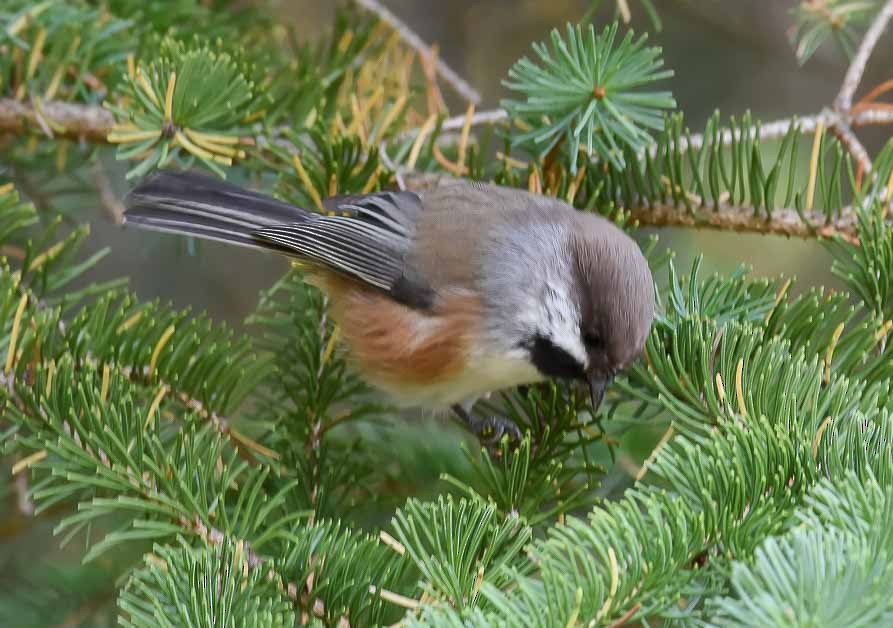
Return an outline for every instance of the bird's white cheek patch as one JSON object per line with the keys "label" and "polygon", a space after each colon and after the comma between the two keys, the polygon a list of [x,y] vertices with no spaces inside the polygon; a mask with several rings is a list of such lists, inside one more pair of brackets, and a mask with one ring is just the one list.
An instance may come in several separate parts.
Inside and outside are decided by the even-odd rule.
{"label": "bird's white cheek patch", "polygon": [[541,306],[539,328],[552,342],[577,360],[584,368],[588,366],[588,356],[581,339],[580,332],[581,317],[575,302],[560,284],[553,284]]}
{"label": "bird's white cheek patch", "polygon": [[589,366],[588,356],[580,339],[579,328],[575,326],[573,328],[558,330],[550,339],[555,345],[569,354],[586,370]]}

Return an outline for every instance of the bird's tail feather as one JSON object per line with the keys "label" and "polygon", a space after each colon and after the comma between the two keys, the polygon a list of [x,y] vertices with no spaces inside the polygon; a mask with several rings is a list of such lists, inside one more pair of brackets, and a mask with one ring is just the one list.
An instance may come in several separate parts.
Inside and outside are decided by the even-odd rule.
{"label": "bird's tail feather", "polygon": [[253,234],[264,227],[302,222],[312,218],[313,214],[268,196],[252,192],[207,176],[189,172],[161,171],[137,185],[125,199],[125,224],[153,230],[187,235],[245,246],[284,252],[282,248],[272,242],[256,238]]}

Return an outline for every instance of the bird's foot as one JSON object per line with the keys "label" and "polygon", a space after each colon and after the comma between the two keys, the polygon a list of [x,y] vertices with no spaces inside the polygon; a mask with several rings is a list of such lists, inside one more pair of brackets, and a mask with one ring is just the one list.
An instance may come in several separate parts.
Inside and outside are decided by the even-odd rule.
{"label": "bird's foot", "polygon": [[511,445],[517,445],[522,440],[522,432],[514,422],[504,416],[494,415],[479,419],[460,406],[455,406],[454,411],[466,426],[491,453],[498,451],[502,439],[507,436]]}
{"label": "bird's foot", "polygon": [[468,426],[471,431],[478,437],[481,442],[489,446],[496,446],[507,435],[511,444],[516,444],[522,440],[522,435],[521,431],[515,423],[509,419],[502,416],[494,415],[481,419],[474,419]]}

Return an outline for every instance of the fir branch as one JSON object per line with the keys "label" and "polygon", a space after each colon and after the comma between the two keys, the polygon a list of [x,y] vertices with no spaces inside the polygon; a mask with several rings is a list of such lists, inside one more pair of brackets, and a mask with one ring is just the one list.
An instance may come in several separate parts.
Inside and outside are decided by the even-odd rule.
{"label": "fir branch", "polygon": [[9,0],[4,5],[4,11],[0,16],[0,43],[3,53],[0,57],[0,92],[22,101],[32,102],[57,100],[96,103],[115,87],[120,77],[119,68],[131,41],[127,35],[138,36],[133,22],[116,18],[106,8],[84,0],[44,0],[38,3],[27,0]]}
{"label": "fir branch", "polygon": [[[644,227],[687,227],[727,231],[759,233],[804,238],[828,238],[838,235],[854,242],[857,231],[857,215],[849,208],[844,208],[839,217],[829,221],[824,213],[816,210],[801,212],[793,208],[783,208],[775,209],[771,218],[755,216],[752,207],[721,203],[716,210],[692,211],[683,206],[670,203],[657,203],[650,205],[627,207],[623,210],[636,225]],[[418,172],[404,172],[402,176],[407,189],[419,191],[442,185],[447,185],[455,179],[446,175]]]}
{"label": "fir branch", "polygon": [[[828,242],[827,247],[835,257],[831,269],[879,320],[884,320],[893,315],[893,251],[893,231],[884,210],[886,203],[876,202],[864,209],[856,212],[857,222],[856,227],[860,246],[855,246],[849,243],[838,241]],[[880,191],[885,197],[889,194],[883,186]]]}
{"label": "fir branch", "polygon": [[[488,504],[479,498],[455,500],[450,496],[441,497],[437,501],[424,503],[411,499],[396,513],[392,523],[398,540],[424,577],[421,588],[430,600],[440,600],[460,609],[478,607],[481,588],[484,582],[499,587],[510,583],[512,567],[515,571],[528,569],[529,565],[522,554],[525,545],[531,540],[532,532],[524,520],[513,514],[501,516],[493,504]],[[453,552],[442,552],[445,547],[456,548]]]}
{"label": "fir branch", "polygon": [[[780,538],[768,538],[757,551],[752,561],[735,562],[731,575],[731,595],[707,601],[715,626],[786,625],[794,617],[806,619],[815,625],[828,626],[888,626],[893,620],[893,603],[891,599],[889,582],[893,574],[893,563],[886,552],[878,552],[863,539],[847,535],[833,529],[798,529]],[[888,518],[875,524],[882,527],[891,523]]]}
{"label": "fir branch", "polygon": [[800,64],[804,63],[829,39],[833,38],[846,56],[852,59],[858,42],[858,30],[869,26],[872,20],[877,14],[881,0],[801,0],[792,11],[796,24],[790,31],[790,39],[795,48],[795,54]]}
{"label": "fir branch", "polygon": [[[499,589],[486,582],[481,588],[481,596],[490,608],[485,612],[482,605],[465,615],[461,626],[529,625],[531,617],[542,621],[537,625],[553,627],[589,623],[607,625],[629,614],[629,609],[639,604],[635,618],[692,618],[692,610],[678,606],[678,598],[694,595],[705,578],[695,559],[706,551],[711,558],[721,551],[744,555],[754,544],[755,532],[784,529],[790,513],[808,484],[807,455],[793,447],[793,436],[780,426],[774,428],[765,421],[754,420],[745,427],[729,423],[722,425],[724,437],[702,442],[677,439],[658,456],[658,465],[669,490],[641,487],[628,491],[622,499],[595,507],[587,518],[568,517],[565,524],[551,527],[544,538],[535,540],[526,550],[537,570],[534,575],[512,572],[512,584]],[[448,605],[432,603],[421,607],[421,617],[409,624],[415,626],[460,625],[458,612]],[[766,460],[761,473],[736,473],[735,469],[750,469]],[[797,482],[788,482],[793,474],[798,474]]]}
{"label": "fir branch", "polygon": [[413,593],[418,575],[409,560],[386,545],[377,537],[355,531],[337,521],[326,520],[302,525],[296,529],[280,555],[279,570],[299,586],[288,588],[288,595],[301,607],[301,622],[306,625],[313,619],[321,619],[328,625],[341,627],[375,625],[388,625],[397,620],[404,609],[392,605],[389,600]]}
{"label": "fir branch", "polygon": [[[722,143],[727,146],[744,138],[766,140],[778,139],[786,136],[792,128],[804,135],[813,134],[819,125],[830,129],[835,133],[861,165],[866,173],[871,172],[871,159],[861,142],[855,134],[852,128],[870,124],[886,124],[893,123],[893,112],[882,106],[867,106],[854,113],[842,114],[829,109],[808,116],[781,119],[767,123],[738,130],[724,129],[721,133]],[[703,147],[706,139],[703,134],[696,134],[689,137],[681,137],[679,143],[679,151],[697,150]]]}
{"label": "fir branch", "polygon": [[[813,458],[808,448],[799,446],[802,436],[786,424],[787,413],[781,411],[774,420],[738,417],[719,423],[720,437],[676,437],[659,453],[652,471],[658,476],[656,486],[640,486],[627,492],[623,499],[597,506],[586,520],[570,517],[565,524],[548,529],[545,539],[535,540],[527,550],[538,571],[533,575],[513,573],[514,583],[500,589],[485,582],[480,591],[490,608],[486,612],[481,605],[461,615],[450,605],[435,602],[422,605],[408,626],[452,626],[529,625],[531,616],[542,620],[539,626],[564,626],[580,621],[604,624],[632,617],[643,620],[675,620],[687,623],[703,618],[697,602],[705,590],[721,587],[729,576],[728,559],[748,560],[766,537],[798,529],[794,514],[825,473],[865,482],[881,476],[886,486],[892,469],[890,454],[893,419],[886,411],[873,418],[857,414],[831,427],[818,458]],[[862,425],[878,426],[861,442]]]}
{"label": "fir branch", "polygon": [[[777,178],[779,172],[797,166],[795,149],[788,138],[793,133],[813,136],[819,128],[829,128],[849,141],[848,149],[860,159],[862,175],[871,172],[871,161],[850,128],[850,122],[855,125],[893,122],[893,113],[881,106],[868,105],[847,119],[830,109],[804,118],[784,119],[762,125],[754,125],[748,117],[738,126],[718,129],[718,117],[710,120],[706,134],[691,134],[681,130],[681,121],[671,125],[648,150],[650,158],[646,165],[628,156],[629,168],[641,174],[616,176],[629,179],[606,184],[599,168],[588,168],[584,178],[589,189],[597,190],[601,202],[596,204],[616,203],[627,217],[642,226],[678,226],[772,234],[803,238],[841,236],[852,241],[855,237],[857,219],[852,207],[839,205],[840,191],[822,188],[818,190],[826,205],[821,209],[806,207],[808,189],[793,195],[790,190],[786,201],[796,201],[797,206],[775,207],[774,195],[776,186],[771,185],[770,176]],[[718,189],[706,178],[720,156],[713,152],[720,147],[746,152],[731,159],[745,160],[751,168],[752,148],[758,141],[786,138],[782,153],[764,172],[755,161],[759,183],[757,190],[741,179],[736,186],[739,191],[731,197],[723,192],[728,182],[719,179]],[[405,188],[418,189],[453,181],[449,175],[412,172],[393,164]],[[476,113],[471,118],[471,124],[487,124],[507,120],[503,110]],[[444,121],[442,128],[449,130],[462,127],[466,117],[458,116]],[[654,180],[654,190],[630,182],[637,177]],[[615,197],[615,186],[635,191],[635,195]],[[820,173],[830,166],[822,153],[816,167]],[[693,177],[687,164],[704,164],[697,167],[704,173]],[[387,146],[383,145],[380,152],[384,161],[387,154]],[[561,195],[561,190],[546,190],[550,194]],[[696,157],[687,157],[685,153],[696,153]],[[749,197],[755,190],[759,195]]]}
{"label": "fir branch", "polygon": [[505,516],[521,516],[532,526],[543,525],[579,508],[592,499],[599,480],[606,470],[592,461],[591,456],[597,445],[605,446],[611,452],[612,444],[599,420],[589,412],[588,401],[577,387],[564,382],[529,387],[526,391],[505,392],[488,402],[481,402],[478,410],[483,416],[504,415],[526,434],[519,444],[511,444],[506,437],[492,450],[462,447],[473,474],[466,483],[451,474],[441,476],[471,499],[479,499],[481,495],[494,503]]}
{"label": "fir branch", "polygon": [[[807,238],[820,236],[825,237],[838,233],[848,238],[854,237],[856,218],[850,209],[844,209],[839,218],[829,222],[818,212],[804,211],[805,223],[796,209],[775,209],[770,220],[753,216],[751,208],[722,204],[717,213],[693,215],[685,208],[671,204],[648,207],[631,207],[626,210],[642,226],[680,226],[773,234]],[[102,108],[58,102],[44,104],[42,111],[65,111],[64,115],[54,119],[53,125],[61,136],[81,136],[89,128],[86,138],[99,142],[105,142],[107,133],[114,127],[114,119]],[[750,138],[772,139],[784,136],[794,125],[804,134],[812,133],[819,123],[837,128],[841,123],[841,118],[832,111],[797,119],[786,119],[750,128]],[[893,123],[893,112],[886,108],[867,106],[852,116],[853,125]],[[508,119],[503,109],[476,113],[472,118],[472,125],[489,124]],[[704,135],[694,134],[689,138],[681,138],[679,150],[700,149],[704,143]],[[7,131],[24,132],[26,128],[23,124],[27,117],[9,117]],[[461,128],[465,121],[465,115],[444,120],[442,128],[449,130]],[[10,102],[19,114],[27,109],[15,100],[0,100],[0,128],[4,128],[3,105]],[[743,133],[727,129],[721,135],[724,145],[740,139]],[[286,152],[298,152],[297,146],[286,140],[281,140]],[[418,182],[420,175],[402,173],[403,178]],[[388,155],[384,148],[379,153],[384,159]],[[387,157],[393,170],[400,169]],[[412,137],[411,131],[402,137]]]}
{"label": "fir branch", "polygon": [[[819,122],[828,126],[838,118],[832,111],[825,111],[814,114],[780,119],[751,127],[746,130],[750,137],[766,140],[782,138],[795,126],[803,134],[812,134]],[[878,106],[869,103],[850,116],[850,123],[856,127],[868,125],[883,125],[893,123],[893,112],[888,107]],[[505,109],[495,108],[488,110],[475,112],[471,118],[471,127],[510,122],[509,116]],[[705,139],[703,134],[693,134],[689,137],[681,138],[680,148],[684,150],[702,148]],[[441,125],[441,130],[448,131],[461,129],[467,120],[465,114],[444,119]],[[721,136],[723,144],[727,145],[731,143],[734,137],[740,139],[742,131],[734,131],[730,129],[724,129]],[[410,129],[397,136],[397,141],[415,137],[420,129]]]}
{"label": "fir branch", "polygon": [[[821,148],[821,130],[830,129],[858,164],[858,173],[852,182],[857,202],[863,176],[871,173],[873,165],[870,156],[852,129],[858,125],[893,122],[893,113],[887,107],[867,101],[852,109],[850,98],[845,109],[839,106],[802,119],[786,119],[762,126],[744,122],[741,129],[717,130],[714,121],[708,124],[707,134],[692,136],[679,128],[665,129],[662,138],[644,149],[647,153],[644,158],[636,146],[623,148],[626,158],[601,146],[598,156],[604,161],[610,153],[611,168],[619,176],[602,181],[604,197],[591,203],[615,201],[618,194],[612,187],[623,187],[621,207],[640,224],[658,226],[689,226],[805,237],[839,235],[853,239],[854,211],[842,204],[842,172],[839,155],[831,177],[836,183],[818,189],[826,204],[822,212],[812,212],[816,182],[826,179],[824,153],[819,151],[819,161],[811,164],[809,184],[805,194],[793,197],[797,207],[774,208],[782,156],[792,148],[788,142],[791,132],[816,134],[816,150]],[[748,162],[746,174],[736,184],[737,172],[731,172],[731,204],[718,192],[720,179],[712,163],[721,157],[714,153],[719,146],[730,147],[733,152],[743,147],[746,154],[733,154],[732,164]],[[523,137],[547,135],[553,146],[561,132],[578,133],[583,126],[574,120],[554,123],[544,131],[536,122],[522,122]],[[765,174],[756,148],[756,141],[777,138],[785,137],[776,165]],[[496,110],[444,121],[443,129],[454,129],[461,125],[499,122],[510,118],[507,112]],[[869,56],[883,27],[871,28],[863,41],[864,58]],[[531,77],[524,89],[532,93],[536,77],[548,77],[546,73],[528,62],[524,67]],[[686,152],[696,190],[693,196],[682,178]],[[666,176],[645,172],[666,154]],[[713,200],[713,213],[693,211],[693,206],[705,206],[708,187]],[[555,73],[563,71],[542,47],[539,54]],[[634,182],[622,179],[625,162],[636,172]],[[396,170],[401,187],[406,187],[406,172],[398,166]],[[566,103],[535,92],[542,103]],[[690,154],[709,145],[711,153],[693,158]],[[650,195],[638,182],[650,179],[653,188]],[[383,162],[390,165],[386,143],[381,148]],[[713,180],[707,181],[703,172],[705,159]],[[578,164],[575,157],[570,160],[569,171],[572,176]],[[553,38],[556,49],[564,45],[556,33]],[[795,149],[786,158],[794,167]],[[669,179],[670,193],[663,189],[664,179]],[[728,186],[724,164],[721,182]],[[592,160],[592,151],[589,147],[585,153]],[[544,169],[554,168],[543,161]],[[753,208],[751,219],[745,215]],[[546,190],[558,195],[558,189]],[[580,185],[574,184],[575,196]],[[761,204],[766,214],[760,216]]]}
{"label": "fir branch", "polygon": [[52,344],[49,339],[43,339],[45,357],[59,357],[65,354],[71,355],[79,365],[111,365],[133,380],[154,389],[160,386],[178,396],[189,409],[202,413],[211,421],[232,413],[254,386],[266,376],[270,367],[270,358],[256,353],[253,344],[244,337],[235,339],[232,331],[223,325],[215,325],[205,316],[189,316],[189,310],[179,311],[153,303],[141,303],[128,294],[111,290],[99,298],[96,303],[84,307],[65,323],[67,333]]}
{"label": "fir branch", "polygon": [[[261,454],[268,458],[276,457],[249,438],[232,429],[225,417],[266,374],[270,360],[256,356],[247,340],[235,341],[226,327],[214,327],[205,316],[187,318],[188,311],[180,312],[151,303],[138,303],[134,297],[115,290],[115,282],[94,285],[59,297],[55,294],[98,261],[104,252],[82,261],[76,256],[89,229],[79,228],[60,241],[53,240],[58,221],[43,234],[24,244],[21,267],[13,273],[7,266],[0,267],[0,293],[12,312],[13,303],[24,304],[15,341],[20,354],[34,353],[34,360],[11,359],[0,378],[9,385],[39,363],[46,364],[65,356],[74,357],[76,369],[86,367],[105,369],[111,375],[121,375],[158,395],[175,399],[184,409],[200,414],[249,458]],[[38,220],[33,205],[21,202],[12,185],[0,186],[0,243],[16,242]],[[63,309],[67,314],[72,306],[99,292],[105,293],[62,320]],[[9,329],[10,320],[6,318],[0,328]],[[250,370],[242,362],[251,362]]]}
{"label": "fir branch", "polygon": [[140,162],[127,173],[127,178],[143,175],[153,168],[163,166],[173,159],[188,162],[196,159],[223,178],[224,173],[220,165],[231,166],[235,160],[246,158],[245,144],[254,142],[246,138],[249,132],[249,121],[262,115],[264,106],[271,100],[270,95],[258,89],[251,79],[249,66],[237,55],[228,53],[219,41],[215,45],[185,44],[168,36],[159,45],[159,57],[145,64],[137,64],[128,73],[116,104],[105,105],[116,115],[118,123],[108,135],[108,142],[119,144],[118,157],[126,159],[136,159]]}
{"label": "fir branch", "polygon": [[[764,319],[769,327],[742,322],[751,316],[757,318],[768,299],[755,287],[752,296],[736,295],[727,286],[724,297],[704,311],[688,314],[674,306],[657,326],[646,347],[646,364],[636,366],[618,386],[629,399],[660,407],[673,416],[676,432],[707,436],[718,417],[753,416],[781,417],[813,438],[827,416],[846,417],[861,411],[873,415],[887,405],[886,380],[865,377],[874,367],[870,362],[887,359],[883,355],[863,363],[861,358],[878,346],[878,324],[855,325],[844,335],[848,320],[841,321],[833,304],[818,303],[815,308],[795,307],[769,310]],[[825,324],[812,326],[808,332],[818,336],[816,346],[800,334],[804,322],[812,311],[817,316],[828,312],[832,338],[827,338]],[[697,301],[700,289],[690,286],[692,304]]]}
{"label": "fir branch", "polygon": [[893,613],[889,591],[889,582],[893,568],[893,560],[890,530],[893,523],[893,500],[888,486],[871,477],[864,480],[853,473],[847,473],[834,480],[823,480],[806,497],[806,507],[796,513],[801,524],[779,538],[769,538],[758,548],[753,560],[736,562],[731,569],[732,595],[716,597],[707,601],[707,607],[720,625],[736,625],[784,623],[792,615],[827,625],[878,625],[890,623]]}
{"label": "fir branch", "polygon": [[[110,143],[108,136],[116,127],[115,118],[110,111],[100,105],[90,105],[60,101],[49,101],[41,103],[38,108],[13,99],[0,98],[0,131],[21,135],[27,135],[36,131],[51,139],[65,138],[89,142],[102,145]],[[275,132],[269,135],[263,134],[248,138],[261,146],[276,145],[284,149],[290,154],[297,154],[301,151],[294,144]]]}
{"label": "fir branch", "polygon": [[625,210],[635,224],[645,227],[689,227],[722,231],[758,233],[803,238],[828,238],[839,235],[850,241],[855,239],[857,218],[851,208],[844,208],[839,218],[827,221],[825,215],[818,211],[800,212],[792,208],[775,209],[770,219],[754,215],[752,208],[744,206],[735,206],[720,204],[716,210],[700,211],[693,212],[672,204],[629,208]]}
{"label": "fir branch", "polygon": [[834,480],[826,479],[819,483],[806,497],[806,506],[796,517],[803,527],[822,528],[833,527],[843,532],[866,539],[877,549],[893,549],[893,525],[878,525],[878,520],[893,523],[890,518],[893,513],[893,494],[889,485],[874,477],[863,480],[855,473],[849,472]]}
{"label": "fir branch", "polygon": [[[246,560],[246,568],[268,574],[271,564],[257,548],[289,538],[292,522],[308,513],[282,510],[286,493],[294,484],[284,486],[276,493],[259,496],[268,471],[236,460],[210,426],[199,427],[188,420],[174,438],[166,437],[160,423],[161,407],[154,401],[145,408],[134,403],[132,387],[125,375],[102,373],[88,367],[76,371],[72,360],[67,358],[35,373],[33,382],[21,380],[14,386],[23,400],[6,413],[21,429],[15,441],[16,449],[45,452],[28,466],[32,471],[66,469],[65,478],[43,473],[34,490],[38,513],[67,498],[79,501],[78,512],[63,519],[56,532],[68,531],[63,545],[95,520],[116,513],[128,513],[126,524],[92,546],[85,560],[91,560],[119,543],[142,539],[164,540],[183,534],[200,539],[205,545],[238,547]],[[298,585],[280,578],[281,590],[295,590]],[[245,492],[236,498],[235,489]]]}
{"label": "fir branch", "polygon": [[133,571],[117,602],[124,614],[120,619],[121,625],[136,628],[153,628],[160,626],[238,625],[246,628],[291,627],[295,625],[295,614],[284,591],[261,570],[256,569],[241,544],[226,542],[207,548],[194,548],[181,540],[178,546],[155,546],[153,553],[147,554],[143,568]]}
{"label": "fir branch", "polygon": [[525,56],[510,68],[504,86],[523,96],[523,100],[504,99],[502,106],[529,129],[510,136],[513,145],[520,145],[541,160],[561,146],[568,150],[570,174],[576,174],[578,152],[582,152],[621,169],[625,167],[625,146],[637,153],[652,141],[648,130],[660,130],[664,123],[663,110],[675,108],[675,101],[669,92],[642,91],[642,87],[674,75],[671,70],[662,70],[661,48],[645,47],[646,36],[634,39],[630,30],[622,39],[618,39],[618,26],[616,22],[597,35],[593,25],[588,30],[568,24],[564,36],[555,28],[551,33],[551,48],[540,42],[532,46],[541,64],[535,64]]}

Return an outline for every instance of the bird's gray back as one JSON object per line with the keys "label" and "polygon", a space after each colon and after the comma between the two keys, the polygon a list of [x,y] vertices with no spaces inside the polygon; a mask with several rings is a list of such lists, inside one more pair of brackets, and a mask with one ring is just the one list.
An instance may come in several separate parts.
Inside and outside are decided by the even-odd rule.
{"label": "bird's gray back", "polygon": [[458,182],[427,190],[422,196],[423,207],[406,260],[407,270],[423,275],[434,289],[463,288],[476,290],[479,277],[479,265],[484,257],[491,253],[491,248],[499,244],[500,234],[504,229],[521,230],[529,226],[557,223],[570,223],[573,219],[573,210],[552,198],[531,194],[520,190],[485,184]]}

